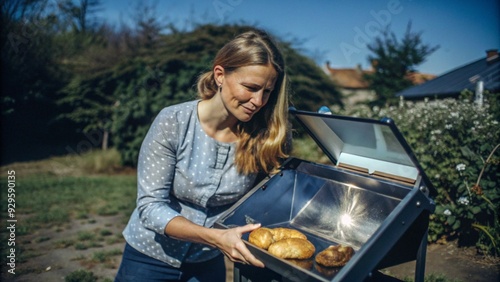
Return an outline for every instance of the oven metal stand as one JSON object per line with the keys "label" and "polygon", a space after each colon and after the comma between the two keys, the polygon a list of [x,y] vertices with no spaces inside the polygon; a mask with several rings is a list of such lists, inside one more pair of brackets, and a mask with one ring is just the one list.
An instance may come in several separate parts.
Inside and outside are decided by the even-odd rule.
{"label": "oven metal stand", "polygon": [[427,245],[428,233],[428,229],[427,229],[422,237],[420,245],[418,250],[417,255],[415,270],[415,282],[424,282],[425,272],[426,255]]}
{"label": "oven metal stand", "polygon": [[258,268],[251,266],[235,263],[233,273],[233,282],[264,282],[262,281],[270,282],[287,282],[291,280],[282,280],[286,278],[281,275],[267,268],[263,269]]}

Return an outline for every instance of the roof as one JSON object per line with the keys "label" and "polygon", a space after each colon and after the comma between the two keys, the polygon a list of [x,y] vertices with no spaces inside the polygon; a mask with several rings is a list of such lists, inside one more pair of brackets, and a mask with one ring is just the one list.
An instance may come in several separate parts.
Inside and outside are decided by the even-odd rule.
{"label": "roof", "polygon": [[342,68],[344,69],[334,69],[328,67],[329,74],[333,81],[340,87],[350,89],[365,89],[369,88],[368,82],[364,80],[363,76],[367,73],[372,73],[369,71],[364,71],[359,68],[349,69]]}
{"label": "roof", "polygon": [[413,83],[413,85],[418,85],[426,82],[435,78],[436,78],[436,75],[431,74],[427,74],[416,72],[409,72],[405,77]]}
{"label": "roof", "polygon": [[[349,89],[369,89],[370,87],[369,83],[364,79],[364,75],[371,74],[374,72],[373,69],[367,70],[363,70],[359,65],[355,68],[331,68],[329,62],[327,62],[326,67],[327,72],[336,85],[342,88]],[[414,84],[420,84],[430,80],[437,76],[430,74],[425,74],[416,72],[412,72],[408,73],[406,77]]]}
{"label": "roof", "polygon": [[437,96],[444,97],[458,96],[462,91],[466,89],[474,91],[478,81],[483,81],[483,86],[485,90],[494,91],[500,90],[500,57],[497,55],[482,58],[466,65],[457,68],[422,84],[410,87],[395,94],[397,97],[401,96],[410,99],[414,99]]}

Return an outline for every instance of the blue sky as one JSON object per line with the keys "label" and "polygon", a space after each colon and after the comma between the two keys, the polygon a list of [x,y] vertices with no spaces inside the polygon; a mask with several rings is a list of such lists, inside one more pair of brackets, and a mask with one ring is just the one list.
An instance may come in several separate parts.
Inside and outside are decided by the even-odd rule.
{"label": "blue sky", "polygon": [[[308,55],[321,65],[330,60],[332,67],[343,68],[354,67],[359,64],[364,68],[369,68],[367,57],[370,53],[365,44],[372,41],[377,35],[376,30],[389,25],[400,39],[411,20],[413,32],[421,32],[424,43],[441,47],[416,69],[421,72],[439,75],[486,56],[487,49],[500,49],[500,0],[371,0],[336,0],[284,1],[262,0],[209,0],[203,1],[187,0],[183,1],[167,0],[159,0],[151,3],[156,3],[156,15],[163,20],[185,29],[191,28],[191,23],[246,23],[264,29],[285,40],[298,39],[304,54]],[[128,22],[141,1],[128,0],[102,0],[101,18],[111,23]]]}

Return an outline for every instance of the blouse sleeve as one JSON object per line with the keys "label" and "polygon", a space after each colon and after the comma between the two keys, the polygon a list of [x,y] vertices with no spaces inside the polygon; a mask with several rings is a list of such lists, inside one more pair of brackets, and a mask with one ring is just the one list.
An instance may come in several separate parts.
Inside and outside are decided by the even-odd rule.
{"label": "blouse sleeve", "polygon": [[176,159],[176,150],[178,139],[177,124],[174,115],[165,108],[156,118],[152,124],[142,144],[139,155],[137,168],[138,177],[137,182],[138,188],[137,203],[140,221],[145,227],[163,235],[166,225],[174,218],[181,215],[169,206],[171,202],[170,197],[175,171]]}

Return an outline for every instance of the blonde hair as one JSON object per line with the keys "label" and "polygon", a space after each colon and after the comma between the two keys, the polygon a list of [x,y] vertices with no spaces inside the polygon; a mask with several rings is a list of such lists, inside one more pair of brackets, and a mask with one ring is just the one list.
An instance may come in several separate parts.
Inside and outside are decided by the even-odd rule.
{"label": "blonde hair", "polygon": [[[286,158],[289,149],[288,138],[288,87],[283,56],[277,46],[268,34],[259,30],[252,30],[239,35],[220,49],[214,60],[212,69],[217,65],[222,66],[226,72],[231,72],[240,67],[252,65],[272,65],[278,74],[274,89],[266,105],[256,113],[250,121],[238,123],[238,139],[235,160],[236,166],[239,172],[245,174],[261,172],[274,173],[278,170],[281,159]],[[210,99],[219,91],[212,70],[201,75],[198,80],[198,93],[201,99]]]}

